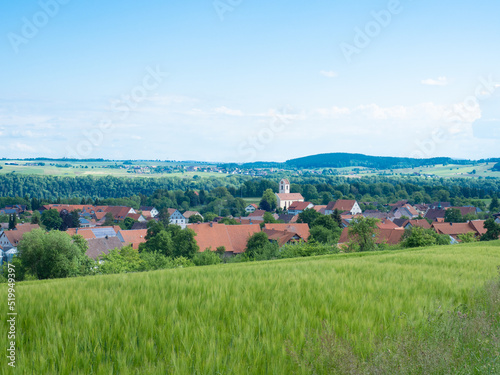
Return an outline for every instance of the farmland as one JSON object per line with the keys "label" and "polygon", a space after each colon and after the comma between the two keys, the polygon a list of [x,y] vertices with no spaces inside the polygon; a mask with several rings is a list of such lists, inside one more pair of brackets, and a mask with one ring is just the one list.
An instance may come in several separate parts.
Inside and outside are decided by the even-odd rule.
{"label": "farmland", "polygon": [[[352,343],[359,355],[368,355],[372,350],[373,339],[384,335],[397,336],[408,323],[418,326],[424,322],[427,314],[439,308],[448,309],[468,302],[470,292],[495,276],[496,266],[500,264],[500,242],[491,242],[407,251],[347,254],[278,261],[258,262],[169,270],[137,274],[129,274],[19,283],[16,290],[18,312],[17,367],[12,373],[33,373],[129,374],[164,373],[187,374],[286,374],[297,370],[286,350],[287,341],[300,348],[304,343],[307,332],[318,330],[325,321]],[[2,300],[6,302],[6,287],[0,293]],[[2,318],[2,330],[7,331],[7,321]],[[2,346],[7,348],[6,335],[2,335]]]}

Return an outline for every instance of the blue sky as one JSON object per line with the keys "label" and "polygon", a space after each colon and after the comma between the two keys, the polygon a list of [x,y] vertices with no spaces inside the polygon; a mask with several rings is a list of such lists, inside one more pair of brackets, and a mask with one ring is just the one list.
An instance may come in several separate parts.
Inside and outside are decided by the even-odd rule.
{"label": "blue sky", "polygon": [[272,2],[242,0],[164,1],[27,0],[3,4],[0,19],[0,157],[94,157],[98,158],[227,161],[284,160],[305,155],[328,152],[356,152],[377,155],[421,157],[448,156],[460,158],[499,157],[500,131],[500,22],[500,3],[488,1],[318,1],[307,2],[276,0]]}

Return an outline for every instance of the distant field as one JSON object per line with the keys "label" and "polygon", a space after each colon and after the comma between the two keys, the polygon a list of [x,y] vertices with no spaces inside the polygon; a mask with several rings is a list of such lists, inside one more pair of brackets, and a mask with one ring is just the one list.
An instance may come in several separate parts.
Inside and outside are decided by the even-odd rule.
{"label": "distant field", "polygon": [[[289,374],[296,370],[284,343],[288,340],[298,349],[304,344],[306,334],[322,327],[323,322],[333,325],[337,332],[355,345],[359,353],[370,353],[373,336],[398,335],[409,321],[418,326],[426,320],[426,314],[440,307],[445,310],[467,302],[471,289],[479,287],[496,275],[496,266],[500,264],[500,242],[430,248],[421,250],[338,255],[278,261],[245,263],[131,274],[19,283],[16,289],[18,311],[17,368],[9,373],[70,374]],[[2,303],[1,329],[7,333],[6,303]],[[5,284],[0,291],[2,302],[7,300]],[[3,334],[0,343],[6,349],[8,336]],[[4,357],[2,371],[6,374]]]}
{"label": "distant field", "polygon": [[[98,176],[131,177],[187,177],[191,178],[195,175],[202,177],[223,177],[227,175],[221,173],[205,172],[148,173],[144,174],[136,173],[128,173],[125,169],[107,168],[105,167],[117,164],[121,166],[122,162],[67,162],[72,167],[60,167],[48,165],[51,163],[67,164],[64,162],[42,161],[47,165],[43,166],[25,166],[25,164],[30,162],[13,160],[5,161],[1,160],[0,165],[4,168],[0,170],[0,174],[5,174],[13,172],[21,174],[40,175],[68,176],[70,177],[90,175]],[[137,162],[133,161],[133,166],[170,166],[177,165],[180,163],[162,162]],[[15,166],[9,165],[5,165],[6,162],[12,162],[20,164]],[[190,167],[190,163],[182,164]]]}

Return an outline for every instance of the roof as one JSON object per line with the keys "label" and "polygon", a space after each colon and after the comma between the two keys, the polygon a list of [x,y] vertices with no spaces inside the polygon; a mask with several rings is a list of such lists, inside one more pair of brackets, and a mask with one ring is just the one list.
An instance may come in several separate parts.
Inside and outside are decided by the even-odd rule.
{"label": "roof", "polygon": [[130,214],[130,212],[127,216],[127,217],[132,218],[132,219],[138,221],[142,216],[143,220],[144,218],[142,214]]}
{"label": "roof", "polygon": [[[376,229],[376,238],[375,242],[378,244],[386,243],[389,244],[396,244],[400,243],[403,235],[405,231],[403,228],[395,228],[389,229],[386,228],[382,229]],[[342,230],[342,232],[339,240],[339,244],[347,243],[350,239],[349,232],[349,228],[347,227]]]}
{"label": "roof", "polygon": [[[451,236],[455,238],[460,234],[465,234],[471,232],[478,233],[474,226],[473,226],[468,223],[433,223],[432,226],[436,231],[437,233],[441,234],[445,234]],[[477,226],[478,224],[474,225]]]}
{"label": "roof", "polygon": [[353,209],[354,205],[356,202],[356,200],[336,200],[338,201],[333,201],[328,204],[326,209],[332,211],[336,209],[340,210],[342,212],[346,211],[350,211]]}
{"label": "roof", "polygon": [[183,213],[183,216],[187,219],[189,219],[191,216],[198,215],[202,217],[204,217],[197,211],[187,211]]}
{"label": "roof", "polygon": [[267,211],[263,210],[257,209],[259,210],[256,210],[248,215],[248,217],[262,217],[266,212]]}
{"label": "roof", "polygon": [[66,232],[71,236],[76,235],[76,234],[80,235],[86,239],[99,238],[103,238],[107,236],[110,237],[114,237],[118,234],[116,233],[122,229],[118,226],[108,226],[104,227],[82,228],[68,228]]}
{"label": "roof", "polygon": [[367,210],[363,212],[363,216],[369,218],[386,219],[390,216],[386,213],[382,212],[378,210]]}
{"label": "roof", "polygon": [[279,182],[281,183],[288,184],[290,184],[289,180],[287,179],[283,179]]}
{"label": "roof", "polygon": [[309,227],[307,223],[291,223],[287,224],[279,223],[266,223],[264,227],[266,230],[270,230],[285,231],[296,233],[302,238],[306,241],[308,240],[310,234]]}
{"label": "roof", "polygon": [[282,220],[286,223],[295,223],[297,220],[298,219],[298,215],[288,214],[281,214],[280,216],[279,214],[278,220]]}
{"label": "roof", "polygon": [[201,223],[188,226],[196,233],[195,239],[199,247],[199,251],[202,252],[209,248],[214,251],[215,251],[217,247],[224,246],[227,252],[239,253],[243,253],[246,249],[247,242],[249,237],[254,234],[260,232],[260,225],[256,224],[240,225],[228,225],[216,223]]}
{"label": "roof", "polygon": [[443,209],[430,209],[426,212],[425,217],[434,221],[438,219],[439,218],[444,218],[445,216],[445,210]]}
{"label": "roof", "polygon": [[139,245],[139,244],[147,242],[146,241],[147,229],[139,229],[135,230],[120,230],[117,234],[123,238],[125,244],[130,246],[131,244],[134,249],[138,249]]}
{"label": "roof", "polygon": [[315,205],[311,208],[318,212],[322,214],[325,214],[325,210],[327,206],[328,205]]}
{"label": "roof", "polygon": [[276,193],[276,195],[280,200],[281,201],[302,201],[304,200],[303,196],[299,193]]}
{"label": "roof", "polygon": [[413,227],[421,227],[427,229],[431,229],[431,224],[429,224],[427,220],[423,219],[419,219],[421,220],[405,220],[403,224],[400,226],[405,227],[409,224]]}
{"label": "roof", "polygon": [[147,227],[148,223],[146,222],[136,222],[136,224],[135,222],[131,228],[132,230],[141,229],[147,229]]}
{"label": "roof", "polygon": [[392,229],[401,228],[397,224],[389,220],[380,220],[382,221],[378,221],[376,224],[379,229]]}
{"label": "roof", "polygon": [[278,242],[279,246],[281,246],[285,244],[290,242],[294,242],[299,240],[302,239],[299,234],[292,232],[286,231],[282,231],[263,229],[262,231],[267,234],[269,240]]}
{"label": "roof", "polygon": [[141,206],[140,209],[142,211],[151,211],[156,207],[150,206]]}
{"label": "roof", "polygon": [[448,209],[458,209],[460,212],[462,216],[466,216],[468,214],[476,215],[476,208],[471,206],[464,206],[462,207],[451,207]]}
{"label": "roof", "polygon": [[106,213],[110,213],[112,214],[114,219],[117,220],[122,220],[126,218],[132,208],[131,207],[119,206],[111,206],[106,208]]}
{"label": "roof", "polygon": [[477,231],[479,235],[482,235],[486,233],[487,231],[487,230],[484,226],[485,221],[483,220],[472,220],[474,221],[469,221],[469,225],[476,231]]}
{"label": "roof", "polygon": [[302,211],[308,208],[308,207],[313,204],[310,202],[294,202],[289,206],[288,210],[297,210]]}
{"label": "roof", "polygon": [[19,242],[22,238],[24,234],[29,232],[35,229],[40,229],[40,226],[37,224],[18,224],[15,230],[4,231],[5,234],[10,243],[14,246],[17,246]]}
{"label": "roof", "polygon": [[116,237],[112,237],[108,238],[96,238],[87,240],[88,246],[86,253],[87,256],[94,259],[98,259],[100,255],[104,254],[108,254],[110,250],[117,248],[121,248],[125,245]]}

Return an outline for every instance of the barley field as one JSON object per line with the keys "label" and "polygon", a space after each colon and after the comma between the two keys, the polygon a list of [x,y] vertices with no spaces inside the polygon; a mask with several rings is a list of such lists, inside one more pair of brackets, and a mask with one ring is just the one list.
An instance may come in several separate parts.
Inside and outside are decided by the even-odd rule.
{"label": "barley field", "polygon": [[[16,369],[9,368],[3,354],[0,373],[19,374],[288,374],[298,371],[287,352],[287,344],[299,348],[304,344],[307,333],[320,329],[325,322],[335,328],[337,333],[351,342],[361,356],[371,353],[373,338],[398,334],[407,325],[417,326],[425,321],[428,313],[439,308],[451,309],[468,301],[471,290],[481,287],[496,275],[496,266],[500,264],[500,241],[430,248],[419,250],[347,254],[277,261],[244,263],[130,274],[18,283],[16,289],[17,324],[16,329]],[[7,331],[7,287],[4,283],[0,288],[1,308],[2,348],[8,348]]]}

